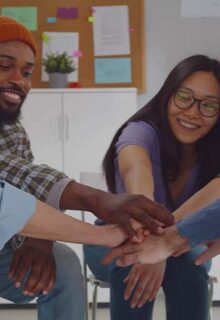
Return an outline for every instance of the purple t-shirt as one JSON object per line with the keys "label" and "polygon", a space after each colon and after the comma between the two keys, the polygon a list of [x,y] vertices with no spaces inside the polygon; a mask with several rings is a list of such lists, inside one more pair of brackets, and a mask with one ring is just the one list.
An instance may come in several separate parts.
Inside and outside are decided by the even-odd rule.
{"label": "purple t-shirt", "polygon": [[[127,145],[137,145],[143,147],[147,152],[150,157],[152,163],[152,167],[154,182],[154,197],[156,201],[164,205],[171,210],[168,205],[168,199],[167,199],[165,187],[161,172],[161,160],[160,153],[159,132],[155,131],[157,130],[149,124],[143,121],[136,122],[131,122],[125,127],[120,136],[116,144],[116,153],[117,155],[122,148]],[[199,187],[197,182],[198,172],[198,165],[195,165],[192,170],[187,180],[179,197],[176,202],[176,207],[178,207],[183,203],[196,192],[198,191]],[[116,192],[119,193],[125,192],[125,189],[123,181],[119,173],[118,163],[118,159],[116,157],[115,162],[115,170]]]}

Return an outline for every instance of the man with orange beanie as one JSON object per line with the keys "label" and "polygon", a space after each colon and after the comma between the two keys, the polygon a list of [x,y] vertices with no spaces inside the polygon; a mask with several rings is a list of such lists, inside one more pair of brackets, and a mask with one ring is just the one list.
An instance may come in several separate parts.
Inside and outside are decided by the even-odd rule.
{"label": "man with orange beanie", "polygon": [[[142,223],[154,233],[158,233],[160,229],[154,218],[169,226],[173,220],[172,216],[162,207],[142,196],[121,194],[115,195],[84,186],[67,177],[64,173],[58,171],[46,165],[34,165],[28,137],[23,127],[19,121],[21,107],[31,87],[31,77],[35,62],[35,58],[37,50],[35,42],[30,32],[23,26],[11,18],[0,16],[0,169],[0,178],[25,191],[32,194],[37,198],[58,209],[73,209],[91,211],[103,220],[119,224],[129,235],[133,234],[129,218],[134,218]],[[54,244],[48,241],[20,238],[16,235],[4,248],[0,253],[0,296],[18,303],[25,303],[37,296],[38,319],[43,320],[72,320],[84,320],[85,310],[85,304],[82,275],[79,260],[73,251],[65,245],[58,243]]]}
{"label": "man with orange beanie", "polygon": [[[36,45],[31,33],[24,26],[9,18],[0,16],[0,155],[1,177],[19,188],[31,193],[41,200],[57,208],[56,199],[59,195],[59,185],[50,195],[50,191],[59,181],[64,180],[61,190],[70,182],[64,174],[46,166],[34,166],[32,162],[33,158],[28,138],[21,124],[17,121],[19,117],[21,106],[31,87],[31,77],[35,62],[35,58],[37,50]],[[38,318],[42,320],[62,320],[71,319],[84,320],[85,301],[82,275],[79,259],[69,247],[59,243],[28,238],[24,241],[21,237],[15,236],[4,248],[0,253],[0,296],[8,299],[16,303],[27,303],[37,296]]]}

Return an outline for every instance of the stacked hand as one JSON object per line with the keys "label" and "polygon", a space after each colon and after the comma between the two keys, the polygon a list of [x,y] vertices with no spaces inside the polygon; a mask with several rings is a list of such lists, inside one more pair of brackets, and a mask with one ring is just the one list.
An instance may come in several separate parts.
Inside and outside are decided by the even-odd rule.
{"label": "stacked hand", "polygon": [[132,308],[136,307],[141,308],[147,301],[151,301],[155,298],[163,280],[166,264],[166,262],[164,261],[153,265],[145,265],[135,264],[131,269],[128,276],[124,281],[125,281],[127,285],[124,296],[125,300],[131,298],[131,306]]}
{"label": "stacked hand", "polygon": [[164,234],[160,235],[151,235],[144,238],[143,242],[139,243],[132,243],[128,240],[121,245],[113,249],[104,257],[103,262],[104,264],[108,264],[117,259],[116,261],[117,265],[122,267],[131,265],[135,263],[146,264],[152,264],[157,263],[164,260],[175,252],[176,252],[178,248],[189,250],[189,245],[186,239],[181,237],[178,233],[175,225],[165,229]]}
{"label": "stacked hand", "polygon": [[101,217],[108,222],[117,224],[126,232],[129,237],[135,236],[135,229],[133,228],[131,219],[133,219],[140,223],[145,228],[154,234],[160,234],[163,232],[163,228],[161,228],[161,223],[165,226],[171,226],[174,222],[174,217],[164,206],[157,203],[149,199],[142,195],[126,194],[121,194],[115,195],[106,192],[105,196],[100,199],[99,207],[100,217]]}

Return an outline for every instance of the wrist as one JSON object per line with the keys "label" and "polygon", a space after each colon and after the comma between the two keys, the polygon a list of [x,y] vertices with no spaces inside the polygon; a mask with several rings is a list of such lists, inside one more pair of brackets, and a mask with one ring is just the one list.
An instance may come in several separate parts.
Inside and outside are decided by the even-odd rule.
{"label": "wrist", "polygon": [[101,207],[100,203],[102,202],[103,197],[107,193],[103,191],[98,189],[92,188],[88,186],[80,184],[75,181],[71,181],[66,187],[64,190],[60,200],[60,208],[62,209],[83,210],[88,211],[94,213],[98,216],[100,215],[98,215],[101,211]]}
{"label": "wrist", "polygon": [[28,246],[37,248],[41,249],[50,250],[50,252],[53,248],[53,241],[47,240],[43,240],[41,239],[29,238],[30,237],[26,238],[26,240],[24,244]]}
{"label": "wrist", "polygon": [[123,242],[127,237],[125,233],[117,226],[113,224],[108,224],[106,225],[97,227],[99,228],[100,236],[100,245],[111,248],[117,246]]}
{"label": "wrist", "polygon": [[176,225],[174,225],[165,229],[164,238],[164,240],[168,249],[170,253],[171,254],[172,254],[181,247],[189,248],[189,243],[188,239],[181,236],[178,232]]}

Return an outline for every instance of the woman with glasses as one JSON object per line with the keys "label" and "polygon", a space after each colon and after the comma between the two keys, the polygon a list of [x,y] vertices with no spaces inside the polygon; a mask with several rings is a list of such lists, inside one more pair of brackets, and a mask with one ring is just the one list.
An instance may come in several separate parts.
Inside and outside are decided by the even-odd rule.
{"label": "woman with glasses", "polygon": [[[179,63],[170,73],[158,93],[141,109],[123,124],[114,137],[106,154],[103,163],[107,184],[110,191],[114,193],[128,192],[138,194],[142,194],[162,204],[175,214],[175,210],[216,176],[220,171],[220,65],[218,61],[202,55],[196,55],[187,58]],[[202,252],[205,248],[197,248],[176,258],[172,257],[154,265],[135,265],[123,269],[113,264],[109,267],[101,267],[99,262],[107,250],[94,246],[86,246],[85,250],[88,263],[95,275],[111,283],[111,320],[152,320],[154,300],[161,285],[166,297],[166,310],[167,320],[208,320],[208,274],[210,263],[199,266],[194,265],[195,257]]]}

